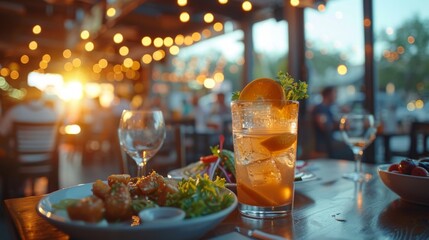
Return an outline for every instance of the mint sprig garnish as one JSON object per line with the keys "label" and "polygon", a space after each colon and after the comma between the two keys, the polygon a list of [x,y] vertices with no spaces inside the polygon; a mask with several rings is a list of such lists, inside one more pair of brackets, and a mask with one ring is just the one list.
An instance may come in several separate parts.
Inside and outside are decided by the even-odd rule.
{"label": "mint sprig garnish", "polygon": [[287,101],[288,100],[293,100],[295,101],[305,99],[309,97],[307,93],[308,85],[307,83],[299,80],[297,82],[289,73],[285,73],[281,71],[279,71],[277,76],[279,81],[285,92]]}

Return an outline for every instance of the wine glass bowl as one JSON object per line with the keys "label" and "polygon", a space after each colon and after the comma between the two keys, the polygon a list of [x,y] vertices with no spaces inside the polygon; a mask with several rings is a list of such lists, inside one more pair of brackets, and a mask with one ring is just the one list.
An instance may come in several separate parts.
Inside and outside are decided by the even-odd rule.
{"label": "wine glass bowl", "polygon": [[339,128],[342,134],[345,143],[350,147],[354,154],[356,163],[355,172],[345,174],[344,177],[351,180],[359,182],[365,181],[370,179],[372,175],[362,172],[361,165],[362,157],[364,149],[372,143],[375,139],[377,130],[375,124],[373,115],[369,114],[349,114],[343,116],[340,120],[340,124]]}
{"label": "wine glass bowl", "polygon": [[164,141],[166,133],[164,120],[162,112],[157,110],[124,110],[121,116],[118,131],[119,140],[121,147],[136,163],[138,167],[138,171],[137,175],[140,177],[146,175],[146,164],[158,151],[161,147]]}

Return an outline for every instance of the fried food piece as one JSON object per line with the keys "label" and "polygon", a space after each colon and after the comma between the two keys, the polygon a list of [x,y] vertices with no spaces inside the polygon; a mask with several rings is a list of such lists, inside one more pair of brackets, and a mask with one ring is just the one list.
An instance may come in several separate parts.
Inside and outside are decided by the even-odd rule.
{"label": "fried food piece", "polygon": [[102,220],[104,216],[104,202],[99,198],[95,196],[90,196],[85,198],[84,198],[77,202],[67,207],[67,212],[71,220],[79,220],[87,222],[94,223],[98,222]]}
{"label": "fried food piece", "polygon": [[130,175],[126,174],[112,174],[114,175],[110,175],[107,180],[108,181],[108,185],[111,186],[116,182],[120,182],[126,184],[130,181]]}
{"label": "fried food piece", "polygon": [[151,200],[155,201],[158,205],[163,206],[165,205],[167,199],[167,195],[178,191],[176,185],[169,182],[162,176],[153,171],[150,175],[140,178],[136,184],[140,190],[143,195],[148,196]]}
{"label": "fried food piece", "polygon": [[92,189],[93,194],[98,197],[104,200],[109,193],[110,189],[111,189],[109,185],[100,180],[96,180],[93,184]]}
{"label": "fried food piece", "polygon": [[105,208],[106,212],[105,213],[105,217],[109,222],[125,220],[129,220],[132,215],[132,199],[127,185],[121,182],[113,183],[109,192],[104,200]]}

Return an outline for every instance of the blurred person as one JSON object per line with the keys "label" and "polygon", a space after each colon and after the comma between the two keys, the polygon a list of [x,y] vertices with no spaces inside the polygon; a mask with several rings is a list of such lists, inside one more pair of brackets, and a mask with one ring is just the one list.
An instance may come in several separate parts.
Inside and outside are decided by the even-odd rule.
{"label": "blurred person", "polygon": [[333,135],[334,131],[338,129],[338,123],[335,119],[332,108],[336,101],[337,95],[337,91],[335,87],[329,86],[324,88],[321,92],[322,100],[319,104],[315,106],[312,112],[312,123],[315,136],[315,150],[317,155],[321,157],[335,157],[334,149],[336,144]]}
{"label": "blurred person", "polygon": [[3,117],[0,122],[0,135],[5,136],[9,135],[12,130],[13,122],[17,121],[22,122],[32,122],[36,123],[53,122],[60,120],[60,114],[49,104],[47,104],[43,98],[43,94],[42,91],[35,87],[28,87],[26,90],[26,94],[22,103],[16,105],[7,111]]}
{"label": "blurred person", "polygon": [[225,103],[225,93],[219,91],[216,95],[215,101],[212,106],[210,113],[207,119],[207,126],[215,130],[219,130],[222,131],[223,124],[226,120],[227,121],[231,120],[231,110],[229,106]]}

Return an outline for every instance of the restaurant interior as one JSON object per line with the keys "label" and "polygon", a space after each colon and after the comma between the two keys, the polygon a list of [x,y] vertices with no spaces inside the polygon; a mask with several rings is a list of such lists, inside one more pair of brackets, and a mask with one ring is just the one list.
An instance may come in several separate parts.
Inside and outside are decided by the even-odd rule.
{"label": "restaurant interior", "polygon": [[[374,115],[377,135],[373,143],[365,150],[363,162],[374,165],[395,163],[405,158],[417,159],[429,155],[429,103],[429,14],[427,2],[418,0],[174,0],[0,0],[0,119],[26,99],[31,87],[40,89],[44,102],[56,112],[54,149],[44,152],[51,156],[49,170],[39,175],[18,175],[24,178],[30,176],[32,180],[24,180],[21,192],[13,192],[18,188],[11,179],[7,164],[14,161],[19,151],[10,145],[16,132],[13,126],[1,130],[10,134],[2,136],[0,155],[1,200],[47,194],[56,190],[94,181],[118,173],[135,173],[135,163],[120,147],[117,131],[123,109],[156,109],[162,111],[167,129],[166,137],[160,150],[148,163],[148,169],[157,171],[165,177],[171,171],[199,161],[200,157],[211,155],[211,147],[222,142],[224,149],[234,150],[230,114],[223,114],[220,109],[230,109],[231,97],[255,78],[276,78],[280,70],[308,84],[308,98],[300,101],[297,159],[313,163],[320,159],[340,159],[353,162],[353,153],[343,140],[337,124],[346,113],[369,113]],[[324,91],[332,87],[336,93],[328,104],[335,124],[329,131],[332,149],[318,149],[321,139],[317,135],[315,109],[326,101]],[[1,205],[0,231],[14,240],[14,230],[8,227],[6,209]],[[35,128],[32,140],[40,143],[44,141]],[[300,239],[311,239],[315,235],[295,236]]]}

